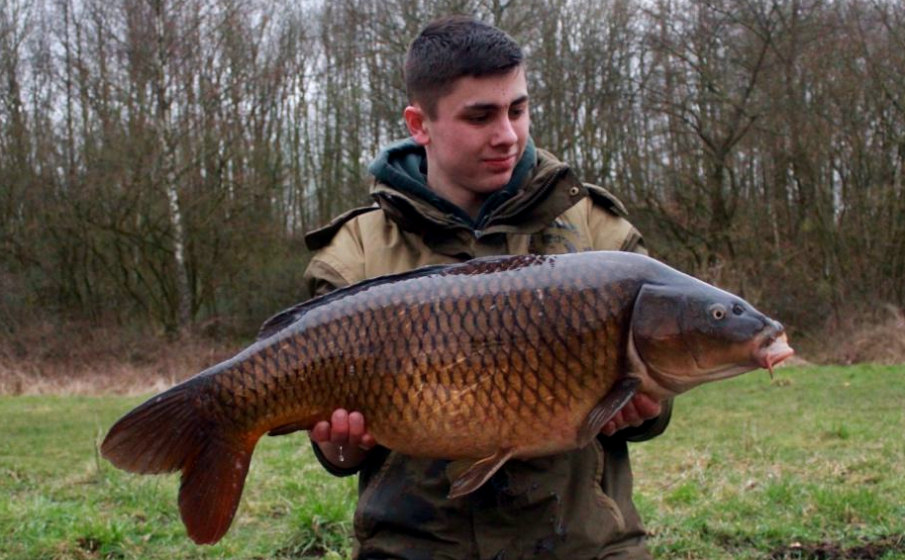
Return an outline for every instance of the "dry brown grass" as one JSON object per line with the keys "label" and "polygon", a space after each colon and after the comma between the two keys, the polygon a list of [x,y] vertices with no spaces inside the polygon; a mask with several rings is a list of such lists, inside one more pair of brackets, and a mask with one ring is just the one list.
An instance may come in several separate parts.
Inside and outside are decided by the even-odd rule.
{"label": "dry brown grass", "polygon": [[873,363],[887,365],[905,364],[905,310],[891,305],[885,305],[873,313],[851,318],[843,324],[829,329],[821,352],[820,361],[837,364]]}
{"label": "dry brown grass", "polygon": [[232,355],[241,345],[219,342],[196,335],[187,335],[173,341],[157,334],[138,332],[120,328],[72,324],[61,326],[41,324],[16,332],[14,336],[0,337],[0,395],[39,394],[136,394],[162,390]]}
{"label": "dry brown grass", "polygon": [[[0,395],[37,394],[141,394],[163,390],[233,355],[242,345],[196,334],[171,341],[159,333],[150,333],[115,327],[101,327],[82,324],[66,324],[62,326],[39,324],[0,339]],[[789,365],[811,362],[831,364],[875,363],[882,364],[905,364],[905,310],[886,306],[877,317],[862,317],[827,329],[815,343],[807,344],[792,339],[792,344],[800,352]]]}

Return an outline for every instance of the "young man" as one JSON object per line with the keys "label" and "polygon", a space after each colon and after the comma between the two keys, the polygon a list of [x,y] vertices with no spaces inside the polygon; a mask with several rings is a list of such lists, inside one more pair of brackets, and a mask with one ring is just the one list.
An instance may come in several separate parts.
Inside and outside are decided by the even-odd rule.
{"label": "young man", "polygon": [[[626,219],[623,205],[602,188],[580,182],[568,166],[534,146],[529,134],[529,101],[521,48],[504,32],[466,17],[449,17],[430,23],[412,43],[406,60],[405,75],[410,101],[403,114],[412,138],[389,147],[372,163],[374,206],[352,210],[307,237],[308,246],[316,252],[305,275],[314,295],[375,276],[488,255],[565,252],[597,249],[643,251],[640,235]],[[626,442],[652,438],[666,429],[670,406],[639,395],[605,426],[598,440],[582,449],[560,455],[508,463],[476,492],[458,499],[448,500],[447,461],[407,457],[381,447],[368,432],[361,413],[340,410],[310,431],[316,453],[325,468],[337,475],[359,474],[359,501],[354,520],[357,557],[418,559],[455,558],[649,558],[643,543],[644,531],[631,500],[632,480]]]}

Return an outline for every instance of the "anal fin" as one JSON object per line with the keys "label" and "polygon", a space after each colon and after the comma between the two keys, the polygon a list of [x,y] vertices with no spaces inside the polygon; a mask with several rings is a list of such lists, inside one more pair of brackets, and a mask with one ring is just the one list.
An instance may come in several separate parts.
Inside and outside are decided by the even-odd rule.
{"label": "anal fin", "polygon": [[291,423],[282,425],[272,429],[266,434],[269,436],[275,436],[286,435],[298,431],[311,429],[312,426],[307,422],[299,422],[295,423]]}
{"label": "anal fin", "polygon": [[634,377],[624,377],[619,379],[609,391],[588,414],[578,432],[578,440],[579,446],[584,446],[597,436],[606,423],[615,416],[617,412],[627,404],[636,393],[641,381]]}
{"label": "anal fin", "polygon": [[450,499],[459,497],[469,494],[484,484],[513,454],[513,448],[501,448],[492,455],[476,461],[469,466],[467,461],[458,461],[449,465],[448,471],[452,480],[448,497]]}

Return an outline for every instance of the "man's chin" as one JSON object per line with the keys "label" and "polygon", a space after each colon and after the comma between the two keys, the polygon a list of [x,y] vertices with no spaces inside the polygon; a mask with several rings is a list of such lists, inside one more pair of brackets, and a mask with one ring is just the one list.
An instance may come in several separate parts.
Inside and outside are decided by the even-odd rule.
{"label": "man's chin", "polygon": [[484,181],[482,183],[481,192],[490,193],[498,191],[504,188],[510,181],[512,177],[512,171],[511,169],[505,172],[497,173],[493,174]]}

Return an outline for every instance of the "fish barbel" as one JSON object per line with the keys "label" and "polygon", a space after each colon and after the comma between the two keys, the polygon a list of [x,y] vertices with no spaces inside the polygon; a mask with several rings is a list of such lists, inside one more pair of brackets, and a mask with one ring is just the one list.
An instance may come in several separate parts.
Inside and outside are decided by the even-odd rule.
{"label": "fish barbel", "polygon": [[792,354],[781,324],[763,315],[743,300],[640,254],[604,251],[542,256],[530,255],[477,259],[459,264],[434,266],[365,281],[290,308],[265,323],[257,342],[230,359],[212,367],[139,405],[112,426],[100,450],[118,468],[140,473],[182,472],[179,508],[190,537],[198,543],[215,543],[225,534],[236,511],[254,447],[263,434],[275,435],[311,428],[338,408],[360,411],[378,443],[407,455],[466,461],[472,465],[450,483],[450,497],[458,497],[479,488],[506,460],[554,454],[586,445],[637,391],[661,400],[703,383],[729,377],[760,367],[769,369]]}

